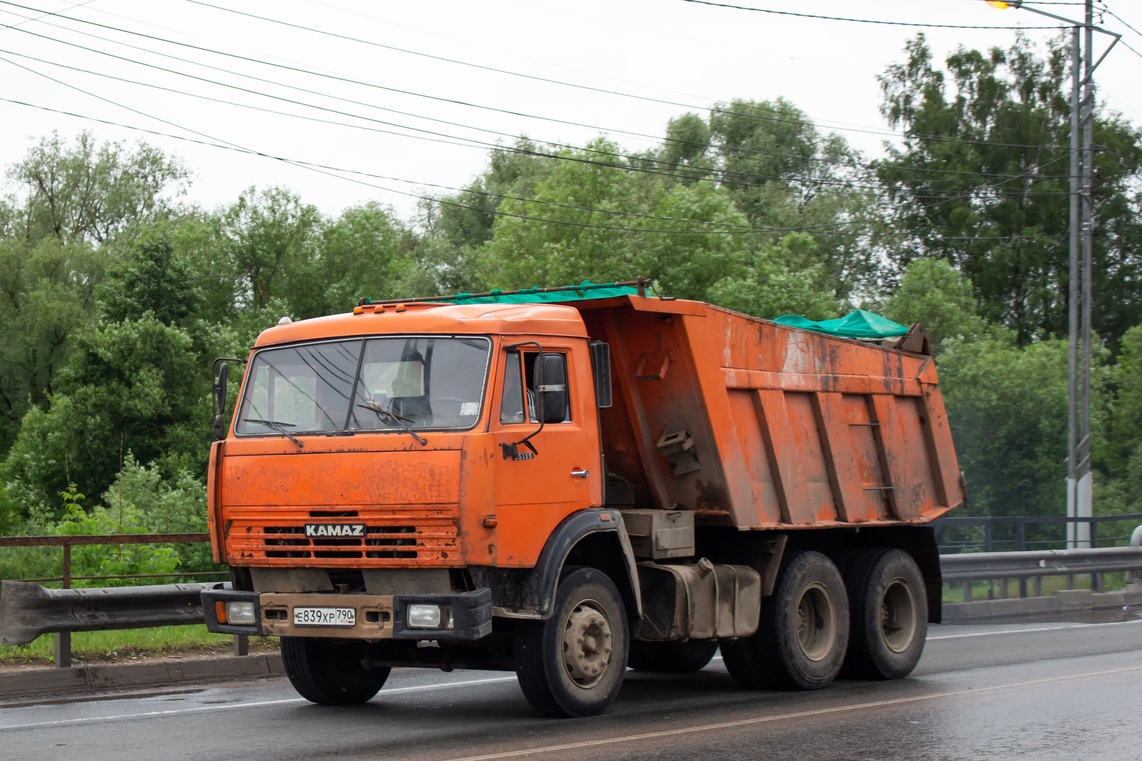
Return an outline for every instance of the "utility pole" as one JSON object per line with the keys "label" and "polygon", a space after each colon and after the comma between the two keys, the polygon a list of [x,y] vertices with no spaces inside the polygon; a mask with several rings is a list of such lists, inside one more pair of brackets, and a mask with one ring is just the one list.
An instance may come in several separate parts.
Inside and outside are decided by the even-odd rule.
{"label": "utility pole", "polygon": [[[1090,466],[1091,437],[1090,422],[1091,322],[1092,295],[1093,201],[1093,125],[1094,113],[1093,52],[1093,0],[1085,0],[1084,93],[1081,116],[1083,136],[1082,165],[1082,270],[1081,324],[1080,335],[1082,353],[1081,411],[1080,434],[1077,451],[1070,456],[1077,458],[1076,510],[1075,518],[1091,518],[1093,508],[1093,487]],[[1090,548],[1090,522],[1075,523],[1076,537],[1075,548]]]}
{"label": "utility pole", "polygon": [[[1069,342],[1067,468],[1067,514],[1069,518],[1090,518],[1093,514],[1093,486],[1091,468],[1090,392],[1092,321],[1092,265],[1094,221],[1093,194],[1093,140],[1094,94],[1093,72],[1122,36],[1094,25],[1093,0],[1085,0],[1085,20],[1081,22],[1024,5],[1024,0],[987,0],[987,4],[1002,9],[1019,8],[1066,23],[1072,27],[1071,44],[1071,62],[1072,80],[1070,128],[1069,307],[1068,320]],[[1090,522],[1067,524],[1067,548],[1090,548]],[[1093,34],[1096,30],[1114,39],[1096,62],[1093,58]],[[1085,46],[1080,44],[1080,31],[1085,38]]]}

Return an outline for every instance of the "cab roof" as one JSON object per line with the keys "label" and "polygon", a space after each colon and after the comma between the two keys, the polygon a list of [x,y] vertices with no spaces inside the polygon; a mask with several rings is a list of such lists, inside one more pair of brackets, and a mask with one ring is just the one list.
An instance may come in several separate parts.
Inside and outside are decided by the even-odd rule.
{"label": "cab roof", "polygon": [[262,332],[255,343],[255,348],[275,345],[353,336],[393,334],[491,334],[510,335],[531,334],[578,337],[587,337],[587,332],[578,310],[569,306],[546,304],[460,304],[409,303],[359,306],[352,312],[309,319],[275,326]]}

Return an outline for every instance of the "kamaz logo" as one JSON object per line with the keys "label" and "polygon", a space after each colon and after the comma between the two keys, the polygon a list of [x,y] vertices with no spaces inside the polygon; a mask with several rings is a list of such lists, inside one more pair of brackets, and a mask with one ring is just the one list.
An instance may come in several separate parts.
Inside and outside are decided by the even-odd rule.
{"label": "kamaz logo", "polygon": [[313,538],[332,537],[356,537],[365,538],[367,529],[366,524],[305,524],[305,536]]}

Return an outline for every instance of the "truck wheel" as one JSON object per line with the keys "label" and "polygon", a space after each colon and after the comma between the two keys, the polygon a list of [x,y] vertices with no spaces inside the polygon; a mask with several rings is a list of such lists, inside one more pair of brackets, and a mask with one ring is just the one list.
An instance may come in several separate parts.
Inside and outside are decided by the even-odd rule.
{"label": "truck wheel", "polygon": [[699,671],[709,663],[719,648],[716,640],[699,640],[658,642],[638,641],[631,641],[628,665],[635,670],[662,673],[687,673]]}
{"label": "truck wheel", "polygon": [[629,637],[625,607],[614,583],[601,571],[591,568],[578,568],[565,576],[559,584],[551,617],[543,622],[520,622],[516,631],[514,647],[517,678],[527,700],[540,713],[555,717],[582,717],[601,713],[615,700],[621,687],[626,666]]}
{"label": "truck wheel", "polygon": [[334,641],[320,638],[300,637],[281,637],[281,648],[284,667],[289,680],[300,695],[311,702],[322,705],[347,705],[363,703],[372,698],[382,687],[390,672],[389,668],[364,669],[362,662],[367,653],[366,644],[360,641]]}
{"label": "truck wheel", "polygon": [[845,674],[868,679],[900,679],[912,672],[922,654],[927,631],[927,598],[923,577],[913,558],[900,549],[875,549],[862,552],[850,568],[846,577],[851,613],[851,641],[845,667]]}
{"label": "truck wheel", "polygon": [[825,555],[811,551],[802,551],[787,555],[773,595],[763,600],[758,630],[753,636],[725,644],[722,649],[727,670],[736,681],[748,687],[774,686],[786,689],[809,690],[827,687],[836,677],[844,661],[848,638],[849,622],[848,602],[843,581],[835,565]]}

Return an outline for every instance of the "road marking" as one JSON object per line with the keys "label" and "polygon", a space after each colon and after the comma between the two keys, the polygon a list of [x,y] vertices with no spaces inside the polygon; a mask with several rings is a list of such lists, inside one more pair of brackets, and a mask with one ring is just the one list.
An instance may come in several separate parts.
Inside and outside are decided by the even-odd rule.
{"label": "road marking", "polygon": [[1142,623],[1142,620],[1131,621],[1083,624],[1075,624],[1064,626],[1044,627],[1029,629],[1006,630],[928,637],[926,641],[946,640],[950,639],[969,638],[996,635],[1021,634],[1050,631],[1068,631],[1081,628],[1105,627],[1117,625],[1133,625]]}
{"label": "road marking", "polygon": [[569,750],[580,750],[609,745],[681,736],[695,733],[729,729],[793,719],[803,718],[939,699],[1049,683],[1073,679],[1087,678],[1141,671],[1142,666],[1137,666],[1110,670],[1052,677],[1006,684],[957,690],[927,695],[868,702],[864,703],[803,711],[690,727],[628,735],[619,737],[553,745],[520,750],[451,759],[450,761],[492,761]]}
{"label": "road marking", "polygon": [[[73,719],[0,726],[0,731],[35,728],[67,726],[101,722],[121,721],[133,719],[176,716],[211,711],[272,706],[309,702],[301,698],[272,700],[243,703],[202,706],[190,708],[161,710],[131,714],[119,714],[108,716],[96,716]],[[516,680],[515,675],[508,677],[499,677],[396,688],[382,691],[382,696],[397,694],[485,684]]]}

